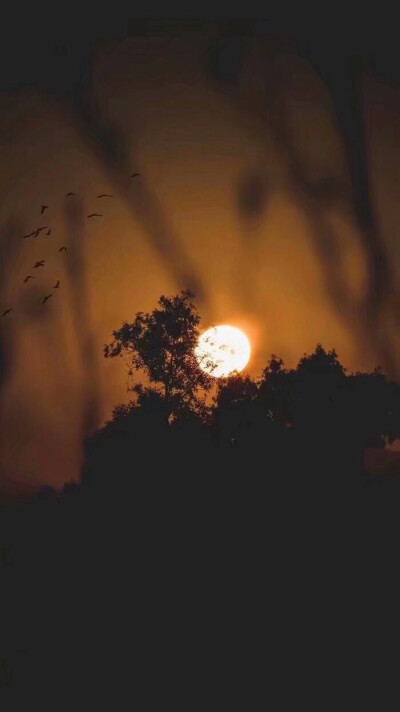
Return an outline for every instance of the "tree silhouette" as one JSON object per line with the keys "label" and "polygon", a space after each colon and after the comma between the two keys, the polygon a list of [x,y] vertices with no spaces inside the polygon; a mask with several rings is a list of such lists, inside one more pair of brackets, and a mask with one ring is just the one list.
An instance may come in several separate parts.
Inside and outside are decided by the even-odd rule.
{"label": "tree silhouette", "polygon": [[280,422],[284,425],[291,425],[293,421],[292,404],[295,375],[295,371],[285,369],[283,360],[274,353],[263,370],[259,386],[258,400],[262,403],[266,413],[275,421]]}
{"label": "tree silhouette", "polygon": [[312,354],[306,354],[300,359],[296,368],[289,370],[285,369],[282,359],[273,354],[263,373],[260,385],[259,394],[271,416],[275,419],[282,420],[285,424],[308,430],[309,435],[314,436],[315,430],[326,428],[326,418],[332,419],[339,415],[336,409],[344,406],[341,396],[344,394],[345,370],[339,361],[335,350],[326,351],[319,343]]}
{"label": "tree silhouette", "polygon": [[311,437],[327,437],[331,440],[334,436],[343,422],[342,413],[346,410],[347,394],[345,375],[345,370],[339,361],[335,350],[326,351],[319,343],[312,354],[303,356],[298,363],[294,380],[294,391],[295,397],[292,407],[292,414],[296,421],[296,426],[308,430]]}
{"label": "tree silhouette", "polygon": [[247,375],[233,373],[226,378],[220,379],[215,400],[215,418],[222,440],[225,444],[253,451],[257,449],[257,439],[260,432],[258,425],[266,432],[268,424],[264,411],[260,410],[258,398],[258,384]]}
{"label": "tree silhouette", "polygon": [[379,367],[370,373],[347,374],[334,349],[328,352],[318,343],[314,352],[303,356],[295,369],[285,370],[282,359],[272,356],[261,377],[258,397],[273,420],[289,426],[301,451],[298,455],[309,469],[312,461],[325,478],[329,471],[336,477],[362,469],[363,454],[366,448],[383,447],[400,436],[400,385],[387,379]]}
{"label": "tree silhouette", "polygon": [[216,404],[220,407],[232,407],[244,402],[252,401],[257,396],[257,384],[248,376],[244,376],[240,374],[232,374],[224,379],[220,379],[220,383],[218,385],[218,390],[216,398]]}
{"label": "tree silhouette", "polygon": [[350,395],[352,400],[352,422],[351,426],[355,436],[359,438],[363,447],[383,447],[387,444],[392,444],[396,438],[400,437],[400,385],[388,379],[379,367],[372,372],[352,374],[349,378]]}
{"label": "tree silhouette", "polygon": [[328,377],[333,376],[344,376],[345,370],[339,361],[335,350],[325,351],[321,344],[317,344],[315,351],[310,355],[305,355],[300,360],[297,367],[298,373],[303,374],[319,375]]}
{"label": "tree silhouette", "polygon": [[140,383],[135,384],[130,390],[136,393],[138,405],[159,412],[164,420],[188,410],[198,413],[204,411],[205,407],[204,399],[214,382],[211,376],[204,372],[200,367],[194,351],[198,341],[200,316],[191,300],[194,295],[188,290],[184,290],[174,297],[161,296],[158,303],[159,307],[148,313],[139,312],[132,323],[124,322],[119,330],[113,332],[114,341],[104,347],[105,358],[127,355],[132,370],[143,371],[151,385],[147,387]]}

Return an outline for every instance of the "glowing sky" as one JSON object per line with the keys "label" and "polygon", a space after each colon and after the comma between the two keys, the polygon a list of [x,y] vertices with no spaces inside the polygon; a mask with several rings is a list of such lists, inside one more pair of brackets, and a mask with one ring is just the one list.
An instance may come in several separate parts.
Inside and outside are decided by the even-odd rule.
{"label": "glowing sky", "polygon": [[[173,40],[163,49],[149,43],[147,58],[136,57],[140,42],[128,39],[108,52],[99,50],[94,61],[95,89],[99,107],[124,135],[132,169],[142,174],[137,184],[129,184],[130,191],[150,191],[188,263],[204,292],[198,303],[205,327],[212,323],[228,323],[244,329],[252,344],[251,374],[258,375],[272,352],[280,355],[290,367],[318,343],[336,349],[343,364],[351,370],[375,367],[377,354],[362,347],[330,300],[306,213],[292,198],[288,168],[264,117],[269,108],[263,92],[263,78],[268,68],[256,41],[244,67],[238,87],[217,91],[202,72],[198,60],[208,36],[195,30]],[[79,327],[90,330],[96,365],[90,376],[100,407],[100,423],[109,416],[113,405],[127,400],[126,373],[118,360],[104,360],[101,349],[123,320],[132,320],[136,312],[153,309],[161,293],[172,294],[193,284],[179,284],[143,223],[129,210],[63,104],[29,91],[17,96],[0,98],[0,185],[2,200],[0,239],[8,261],[0,307],[18,303],[19,311],[7,327],[14,347],[13,368],[4,391],[0,414],[2,467],[6,477],[57,485],[76,476],[81,456],[80,423],[86,378],[78,342]],[[291,54],[281,57],[281,75],[286,82],[287,114],[297,148],[310,177],[327,172],[348,185],[348,173],[326,91],[307,65]],[[397,186],[400,155],[400,94],[369,79],[365,85],[371,170],[380,226],[398,275],[400,265],[396,228],[400,215]],[[83,221],[82,244],[87,310],[83,304],[80,327],[74,315],[73,292],[66,269],[68,264],[55,248],[69,240],[65,214],[65,193],[75,191],[84,213],[102,212],[103,218]],[[340,246],[346,283],[356,295],[364,289],[365,269],[354,220],[334,205],[327,208],[327,218]],[[29,307],[30,303],[59,279],[62,285],[44,313]],[[248,217],[237,208],[252,180],[256,194],[256,213]],[[52,225],[52,236],[22,241],[19,236],[40,224]],[[46,268],[35,283],[22,284],[35,259],[46,258]],[[114,199],[102,203],[95,197],[102,192],[114,194]],[[39,211],[42,203],[50,206],[43,223]]]}

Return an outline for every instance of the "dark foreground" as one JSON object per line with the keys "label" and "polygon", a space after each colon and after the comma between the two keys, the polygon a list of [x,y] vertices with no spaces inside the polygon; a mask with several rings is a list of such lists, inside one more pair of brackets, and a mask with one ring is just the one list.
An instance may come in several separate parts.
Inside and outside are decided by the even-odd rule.
{"label": "dark foreground", "polygon": [[370,482],[363,471],[334,453],[291,448],[270,447],[269,459],[232,445],[222,448],[187,441],[185,450],[160,438],[151,452],[132,466],[128,446],[121,443],[99,455],[100,461],[84,473],[82,486],[67,486],[61,496],[49,490],[28,502],[2,508],[1,533],[2,550],[1,691],[9,709],[26,709],[48,702],[55,711],[65,704],[69,710],[102,704],[107,709],[183,709],[223,709],[234,703],[241,709],[286,708],[293,697],[325,708],[325,702],[339,698],[347,676],[355,684],[356,669],[363,670],[365,688],[366,665],[371,665],[370,649],[380,650],[382,631],[389,631],[394,620],[386,620],[397,576],[399,531],[399,482],[395,477],[382,485]]}

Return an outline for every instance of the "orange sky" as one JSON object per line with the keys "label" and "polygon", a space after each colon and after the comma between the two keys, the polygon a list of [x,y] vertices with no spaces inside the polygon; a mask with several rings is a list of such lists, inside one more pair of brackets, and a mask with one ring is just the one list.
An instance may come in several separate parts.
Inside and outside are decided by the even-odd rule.
{"label": "orange sky", "polygon": [[[224,322],[245,328],[254,348],[249,370],[256,377],[272,352],[280,354],[291,367],[320,341],[326,348],[335,347],[343,364],[350,369],[368,369],[377,364],[373,348],[366,354],[328,297],[319,260],[313,249],[308,215],[291,198],[289,170],[264,117],[269,108],[263,92],[263,77],[269,70],[255,40],[238,88],[222,92],[209,85],[197,62],[208,38],[203,31],[192,31],[163,48],[149,47],[147,59],[137,59],[138,41],[126,40],[110,52],[98,53],[95,64],[95,89],[100,107],[124,134],[130,155],[132,171],[138,171],[161,208],[176,239],[204,287],[204,300],[198,302],[205,324]],[[64,105],[30,91],[15,97],[3,96],[0,101],[0,183],[2,202],[0,237],[5,245],[12,235],[6,281],[3,287],[1,310],[15,304],[13,319],[1,324],[13,341],[14,367],[1,402],[1,464],[6,477],[56,485],[77,475],[81,454],[79,421],[82,409],[82,383],[84,376],[73,314],[72,290],[58,246],[68,243],[69,236],[64,215],[66,191],[74,191],[83,202],[84,213],[101,212],[105,217],[84,221],[83,244],[88,302],[87,319],[97,355],[98,372],[94,377],[103,422],[115,404],[127,400],[125,371],[120,361],[103,359],[102,345],[110,339],[112,330],[141,310],[151,310],[162,293],[171,294],[190,285],[177,283],[143,228],[116,193],[115,185],[101,168],[90,147],[81,139]],[[306,64],[288,54],[280,59],[280,71],[287,99],[287,118],[299,155],[311,177],[326,173],[348,184],[347,168],[325,90]],[[396,246],[399,205],[397,190],[400,143],[400,94],[369,79],[366,83],[368,141],[375,203],[382,233],[399,274],[400,250]],[[363,291],[365,268],[353,217],[334,205],[325,216],[340,246],[346,282],[357,295]],[[242,180],[255,175],[260,183],[263,205],[256,220],[246,220],[238,213],[237,196]],[[28,303],[46,292],[60,278],[61,287],[42,311],[31,310]],[[19,236],[39,225],[52,225],[52,236],[22,241]],[[33,284],[21,283],[36,259],[46,258],[46,266]],[[95,196],[103,192],[115,194],[113,200],[98,201]],[[39,212],[42,202],[50,206],[44,221]],[[142,190],[133,180],[129,189]]]}

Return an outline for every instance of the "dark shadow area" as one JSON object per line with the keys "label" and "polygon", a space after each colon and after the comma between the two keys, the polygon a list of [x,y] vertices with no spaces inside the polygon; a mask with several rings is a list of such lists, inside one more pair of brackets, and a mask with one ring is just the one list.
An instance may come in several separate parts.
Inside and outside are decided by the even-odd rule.
{"label": "dark shadow area", "polygon": [[[223,679],[240,658],[243,675],[264,656],[258,647],[248,649],[249,642],[268,631],[267,654],[280,649],[282,636],[297,646],[297,637],[307,634],[309,640],[317,640],[322,616],[333,656],[336,652],[334,637],[347,624],[354,623],[353,601],[360,617],[386,579],[399,536],[398,499],[400,491],[400,466],[377,480],[365,469],[364,454],[368,448],[382,451],[400,435],[400,386],[387,378],[379,367],[371,373],[347,374],[335,353],[318,345],[312,354],[304,355],[292,370],[273,354],[258,380],[237,373],[216,382],[199,368],[192,355],[200,318],[187,291],[172,298],[161,297],[157,308],[114,331],[112,343],[105,346],[105,357],[126,356],[134,372],[147,373],[147,387],[137,378],[131,403],[115,407],[111,420],[85,441],[85,460],[80,483],[66,483],[61,493],[45,486],[36,496],[2,505],[0,535],[3,603],[0,678],[3,693],[16,705],[39,700],[90,701],[133,699],[141,709],[152,709],[160,698],[173,700],[183,710],[198,688],[205,699],[217,665]],[[283,675],[281,657],[276,655],[271,664],[272,687],[282,684],[274,677]],[[307,671],[307,655],[295,665],[300,678]],[[207,391],[215,397],[206,404],[202,394]]]}

